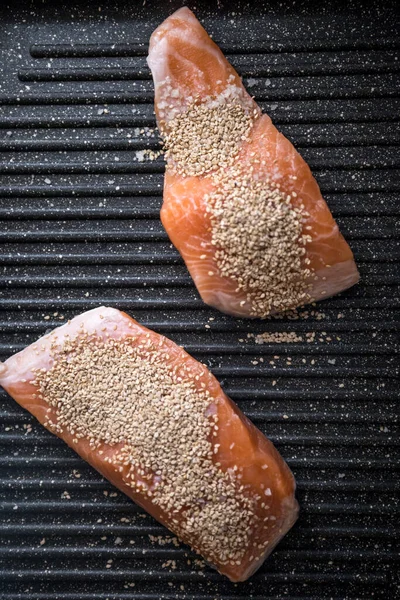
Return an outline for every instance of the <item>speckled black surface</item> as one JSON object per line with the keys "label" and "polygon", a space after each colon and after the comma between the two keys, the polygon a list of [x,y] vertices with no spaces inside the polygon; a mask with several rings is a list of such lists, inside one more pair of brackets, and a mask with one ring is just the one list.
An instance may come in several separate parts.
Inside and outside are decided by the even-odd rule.
{"label": "speckled black surface", "polygon": [[[400,164],[399,25],[393,3],[369,4],[336,2],[329,8],[322,2],[190,3],[243,77],[256,98],[310,163],[334,214],[353,248],[363,281],[356,288],[318,305],[322,318],[244,322],[223,316],[203,305],[176,251],[172,249],[157,217],[161,201],[163,161],[138,162],[136,151],[159,148],[157,135],[140,129],[154,126],[151,79],[145,61],[148,38],[154,27],[181,3],[177,2],[99,2],[2,2],[0,14],[0,359],[12,354],[70,316],[103,303],[127,310],[138,320],[171,337],[209,366],[240,406],[275,443],[296,474],[302,516],[260,571],[249,582],[234,586],[208,568],[201,570],[186,547],[153,544],[148,536],[167,533],[111,486],[0,391],[0,598],[10,600],[232,599],[349,600],[397,597],[396,577],[399,506],[395,494],[398,470],[398,400],[399,214]],[[288,331],[317,332],[315,343],[256,346],[246,333]],[[176,570],[162,565],[175,559]]]}

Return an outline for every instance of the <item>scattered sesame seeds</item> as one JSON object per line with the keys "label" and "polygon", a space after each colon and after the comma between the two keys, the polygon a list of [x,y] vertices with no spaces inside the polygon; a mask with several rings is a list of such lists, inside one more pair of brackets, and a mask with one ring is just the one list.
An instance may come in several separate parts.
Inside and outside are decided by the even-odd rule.
{"label": "scattered sesame seeds", "polygon": [[160,535],[156,536],[149,534],[149,539],[153,544],[156,543],[160,546],[164,546],[167,545],[172,544],[176,547],[179,547],[180,545],[178,538],[169,536],[162,536]]}
{"label": "scattered sesame seeds", "polygon": [[[94,451],[101,451],[102,445],[117,446],[114,453],[107,452],[103,459],[122,472],[124,480],[138,494],[144,495],[166,515],[165,523],[176,534],[212,562],[225,564],[241,560],[247,551],[259,518],[257,514],[258,498],[246,492],[234,470],[222,471],[218,462],[214,462],[214,446],[211,440],[218,430],[218,420],[212,408],[216,403],[207,390],[198,389],[187,373],[184,377],[185,364],[178,369],[170,368],[166,362],[168,355],[157,350],[146,336],[139,341],[109,339],[105,341],[82,332],[78,337],[65,342],[62,347],[54,345],[52,351],[53,365],[48,371],[37,369],[33,383],[38,387],[39,396],[55,409],[56,419],[49,417],[45,425],[56,433],[62,433],[65,428],[78,439],[87,439]],[[70,498],[65,491],[63,497]]]}
{"label": "scattered sesame seeds", "polygon": [[204,569],[206,567],[206,563],[203,560],[195,558],[193,562],[195,566],[196,566],[201,569]]}
{"label": "scattered sesame seeds", "polygon": [[256,344],[277,343],[294,343],[303,342],[304,338],[300,335],[293,331],[289,332],[267,332],[257,335],[253,334],[249,334],[248,337],[254,338]]}
{"label": "scattered sesame seeds", "polygon": [[138,162],[143,162],[147,160],[151,161],[155,160],[162,154],[162,150],[156,150],[156,151],[147,148],[143,150],[139,150],[135,152],[135,156]]}
{"label": "scattered sesame seeds", "polygon": [[[333,338],[326,331],[319,332],[313,331],[302,334],[292,331],[286,331],[282,332],[266,332],[259,334],[247,333],[247,339],[254,339],[255,343],[259,345],[266,344],[300,343],[304,342],[308,343],[312,343],[316,341],[323,343],[327,343],[331,342]],[[241,339],[238,341],[244,342],[245,340]],[[274,364],[272,360],[270,364]]]}
{"label": "scattered sesame seeds", "polygon": [[176,570],[177,567],[176,562],[175,560],[171,559],[170,559],[162,563],[162,568],[168,568],[172,570]]}

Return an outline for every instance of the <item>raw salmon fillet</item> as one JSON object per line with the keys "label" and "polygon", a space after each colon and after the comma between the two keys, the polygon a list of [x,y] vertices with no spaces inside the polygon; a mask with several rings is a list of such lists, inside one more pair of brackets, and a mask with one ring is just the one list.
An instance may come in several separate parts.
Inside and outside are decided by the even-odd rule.
{"label": "raw salmon fillet", "polygon": [[246,91],[238,75],[189,9],[181,8],[164,21],[151,35],[148,61],[154,80],[157,123],[165,142],[167,162],[161,220],[172,242],[180,252],[203,300],[208,304],[228,314],[244,317],[262,317],[334,295],[355,284],[360,279],[352,252],[339,230],[308,166],[290,142],[276,128]]}
{"label": "raw salmon fillet", "polygon": [[62,439],[113,484],[205,558],[214,567],[233,581],[244,581],[257,569],[296,520],[299,508],[294,496],[295,484],[292,473],[275,448],[224,393],[216,379],[207,369],[172,341],[142,326],[126,314],[112,308],[100,307],[78,316],[0,364],[0,384],[23,407],[29,411],[46,427]]}

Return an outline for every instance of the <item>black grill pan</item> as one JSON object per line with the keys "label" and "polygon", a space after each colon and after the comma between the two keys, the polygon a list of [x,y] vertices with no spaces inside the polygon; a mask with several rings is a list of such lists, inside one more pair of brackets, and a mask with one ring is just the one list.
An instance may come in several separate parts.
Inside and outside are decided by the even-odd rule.
{"label": "black grill pan", "polygon": [[[301,512],[300,520],[250,582],[234,586],[204,565],[186,547],[175,544],[168,532],[143,513],[0,391],[0,597],[5,600],[155,600],[162,599],[234,600],[349,600],[397,597],[398,484],[398,367],[400,130],[399,57],[399,25],[394,3],[310,2],[189,3],[243,77],[251,92],[309,163],[336,218],[353,249],[363,279],[357,287],[307,310],[301,319],[245,322],[227,317],[203,305],[178,254],[170,244],[159,220],[163,178],[163,160],[141,160],[143,149],[159,149],[153,110],[153,87],[145,59],[149,35],[158,23],[179,6],[180,2],[47,2],[13,1],[0,7],[0,360],[10,355],[77,313],[103,303],[123,309],[143,323],[169,336],[210,367],[235,401],[275,443],[296,474]],[[316,332],[314,342],[256,345],[249,335],[269,331]]]}

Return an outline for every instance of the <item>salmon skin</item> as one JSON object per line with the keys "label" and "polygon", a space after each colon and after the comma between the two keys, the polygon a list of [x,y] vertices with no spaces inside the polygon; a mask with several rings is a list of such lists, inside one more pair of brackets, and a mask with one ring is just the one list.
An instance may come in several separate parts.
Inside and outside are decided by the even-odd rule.
{"label": "salmon skin", "polygon": [[142,326],[126,314],[112,308],[100,307],[78,316],[0,364],[0,384],[21,406],[29,411],[47,428],[63,440],[108,480],[205,558],[208,563],[234,582],[246,580],[261,564],[296,520],[299,508],[294,496],[295,482],[290,470],[275,448],[224,393],[214,376],[202,365],[172,341]]}
{"label": "salmon skin", "polygon": [[308,166],[290,142],[279,132],[246,91],[239,76],[188,8],[182,8],[165,20],[151,35],[148,60],[155,86],[155,108],[158,126],[165,143],[167,162],[161,220],[172,242],[181,254],[204,302],[228,314],[243,317],[264,317],[334,295],[355,284],[360,279],[352,252],[339,230]]}

